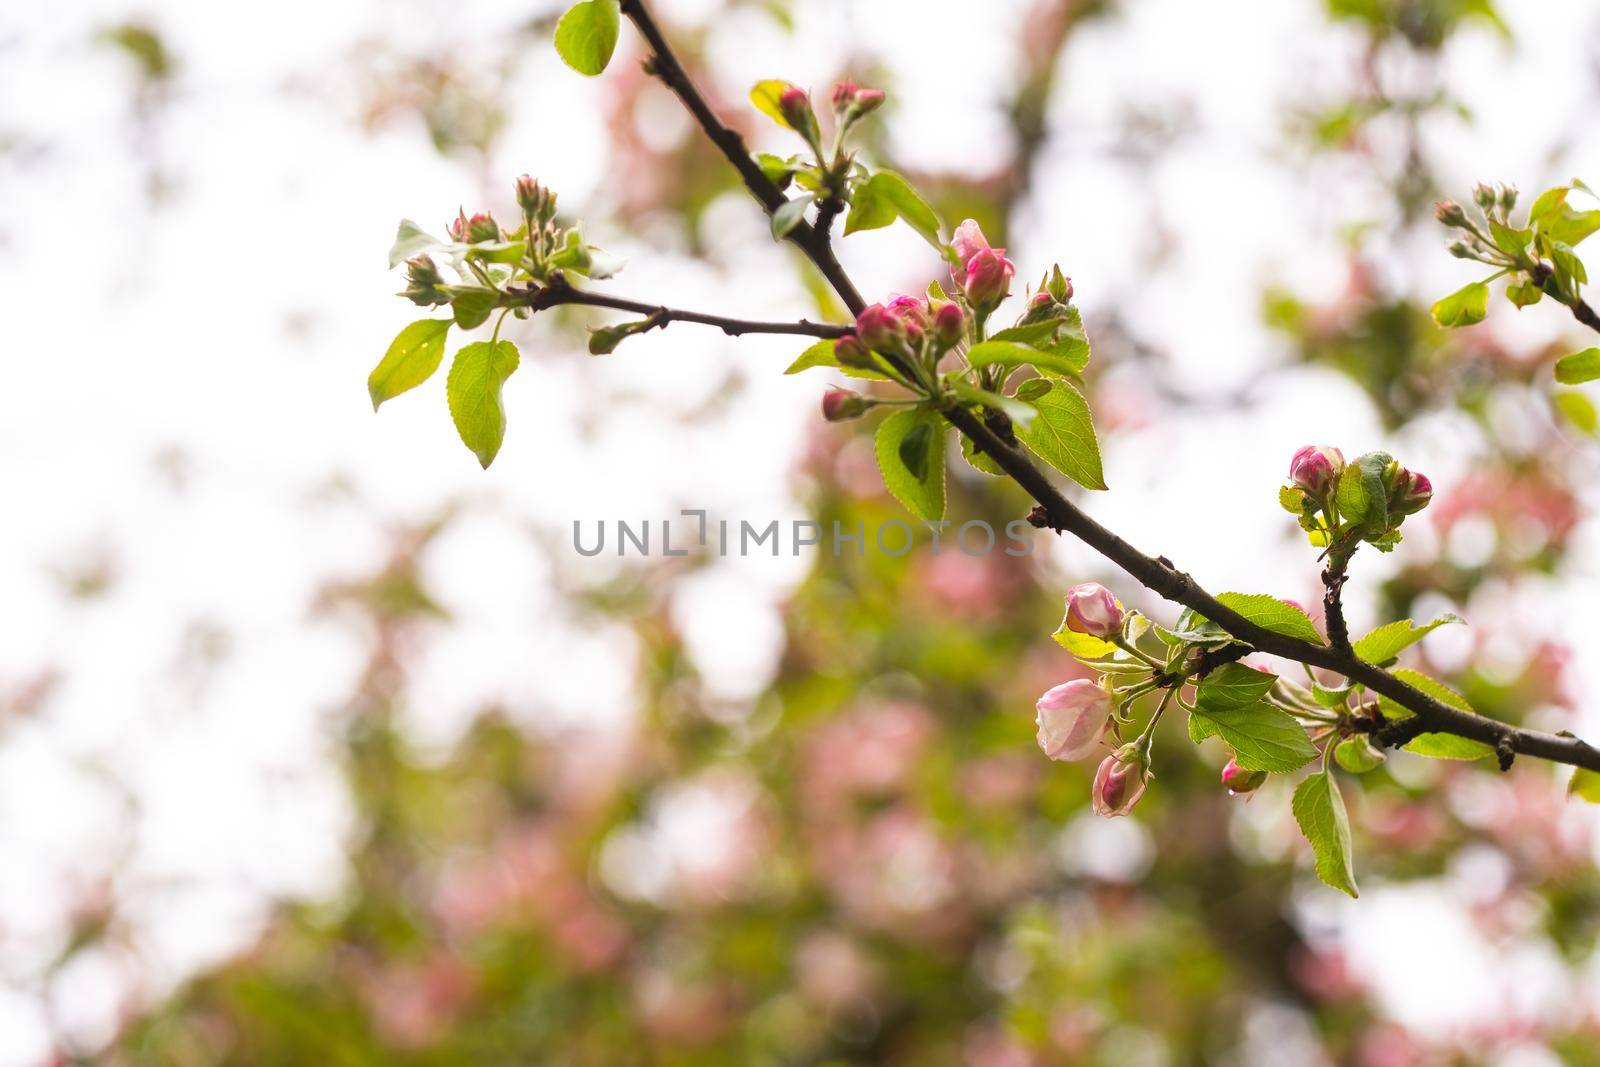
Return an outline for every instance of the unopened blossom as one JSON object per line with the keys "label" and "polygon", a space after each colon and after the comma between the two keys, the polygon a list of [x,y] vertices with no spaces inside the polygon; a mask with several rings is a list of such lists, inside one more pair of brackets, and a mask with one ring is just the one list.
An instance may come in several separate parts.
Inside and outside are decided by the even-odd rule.
{"label": "unopened blossom", "polygon": [[1051,688],[1036,701],[1038,733],[1037,741],[1044,753],[1053,760],[1078,760],[1092,753],[1109,727],[1111,715],[1111,702],[1108,694],[1101,686],[1087,679],[1076,679]]}
{"label": "unopened blossom", "polygon": [[824,417],[827,421],[838,422],[856,418],[865,413],[871,406],[871,400],[852,391],[844,389],[830,389],[825,393],[821,404]]}
{"label": "unopened blossom", "polygon": [[969,301],[975,308],[989,310],[1001,303],[1009,293],[1010,282],[1015,273],[1015,266],[1004,255],[1005,249],[991,247],[976,221],[967,219],[958,226],[952,239],[952,246],[960,263],[952,267],[952,279],[963,289]]}
{"label": "unopened blossom", "polygon": [[442,281],[437,266],[429,256],[424,253],[406,260],[407,288],[400,294],[417,305],[425,307],[448,302],[449,298],[439,287]]}
{"label": "unopened blossom", "polygon": [[841,367],[864,369],[874,368],[876,364],[869,349],[855,335],[847,335],[836,340],[834,346],[835,359]]}
{"label": "unopened blossom", "polygon": [[546,221],[554,215],[556,196],[530,175],[525,174],[517,178],[515,184],[515,193],[518,205],[525,215]]}
{"label": "unopened blossom", "polygon": [[1247,770],[1239,766],[1235,758],[1230,757],[1223,769],[1220,777],[1222,785],[1228,789],[1231,794],[1236,795],[1252,792],[1265,782],[1268,776],[1267,771]]}
{"label": "unopened blossom", "polygon": [[886,95],[882,90],[861,88],[856,82],[844,81],[835,86],[832,97],[833,111],[844,122],[852,122],[874,111],[884,103]]}
{"label": "unopened blossom", "polygon": [[1125,760],[1117,753],[1106,757],[1098,767],[1092,787],[1092,809],[1096,814],[1108,817],[1128,815],[1145,792],[1148,777],[1144,765],[1139,759]]}
{"label": "unopened blossom", "polygon": [[864,309],[857,317],[856,334],[862,344],[874,351],[889,354],[899,354],[905,351],[907,346],[907,332],[905,323],[899,315],[882,304],[873,304]]}
{"label": "unopened blossom", "polygon": [[935,342],[941,350],[947,350],[965,340],[967,328],[967,317],[965,311],[959,304],[952,302],[942,302],[934,309],[932,317],[932,332]]}
{"label": "unopened blossom", "polygon": [[908,340],[914,347],[919,345],[932,321],[927,301],[917,297],[906,295],[893,297],[886,306],[892,312],[898,316],[905,328]]}
{"label": "unopened blossom", "polygon": [[1393,473],[1386,471],[1386,478],[1390,485],[1388,503],[1389,512],[1401,515],[1413,514],[1425,508],[1432,498],[1431,480],[1425,475],[1407,469],[1396,464],[1392,465]]}
{"label": "unopened blossom", "polygon": [[1066,627],[1076,632],[1104,639],[1120,634],[1125,613],[1113,594],[1099,583],[1085,582],[1074,586],[1067,592]]}
{"label": "unopened blossom", "polygon": [[1340,450],[1331,446],[1307,445],[1298,450],[1292,458],[1289,473],[1290,480],[1297,486],[1312,496],[1321,497],[1327,493],[1345,466],[1345,460]]}
{"label": "unopened blossom", "polygon": [[809,141],[815,143],[820,137],[818,123],[808,95],[803,89],[790,85],[779,96],[778,107],[786,122]]}

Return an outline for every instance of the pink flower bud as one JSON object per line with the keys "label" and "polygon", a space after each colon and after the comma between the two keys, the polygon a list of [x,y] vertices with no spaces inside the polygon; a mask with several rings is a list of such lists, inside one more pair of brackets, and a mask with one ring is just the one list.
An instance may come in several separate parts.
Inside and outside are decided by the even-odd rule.
{"label": "pink flower bud", "polygon": [[834,346],[835,357],[840,366],[858,369],[875,369],[878,365],[867,348],[855,335],[847,335],[836,340]]}
{"label": "pink flower bud", "polygon": [[1230,757],[1221,774],[1221,782],[1233,796],[1253,792],[1265,782],[1268,776],[1267,772],[1245,770],[1238,765],[1235,759]]}
{"label": "pink flower bud", "polygon": [[831,422],[839,422],[857,418],[866,412],[872,405],[869,399],[849,390],[841,389],[831,389],[824,394],[821,405],[824,418]]}
{"label": "pink flower bud", "polygon": [[1390,480],[1388,507],[1391,513],[1402,515],[1414,514],[1427,506],[1431,499],[1432,493],[1431,481],[1427,476],[1393,464],[1395,471]]}
{"label": "pink flower bud", "polygon": [[865,346],[874,351],[889,354],[903,354],[907,349],[907,333],[904,321],[895,313],[881,304],[873,304],[863,310],[858,316],[856,323],[856,334]]}
{"label": "pink flower bud", "polygon": [[852,81],[842,81],[835,85],[832,96],[832,104],[835,112],[841,112],[854,103],[860,90],[860,86]]}
{"label": "pink flower bud", "polygon": [[970,302],[977,308],[992,308],[998,306],[1009,294],[1011,280],[1015,273],[1015,265],[1003,255],[1004,249],[980,249],[967,263],[963,287]]}
{"label": "pink flower bud", "polygon": [[932,331],[936,343],[941,351],[950,349],[965,339],[967,330],[967,318],[965,310],[956,302],[945,302],[938,304],[933,313]]}
{"label": "pink flower bud", "polygon": [[408,281],[407,287],[400,295],[423,307],[447,303],[450,297],[439,288],[442,278],[435,263],[427,254],[420,254],[405,261]]}
{"label": "pink flower bud", "polygon": [[[988,250],[990,246],[976,221],[970,218],[963,221],[954,232],[951,243],[959,262],[960,270],[964,272],[967,264],[979,251]],[[958,275],[955,280],[961,281]]]}
{"label": "pink flower bud", "polygon": [[1098,767],[1092,787],[1092,809],[1096,814],[1109,817],[1124,816],[1130,812],[1145,792],[1147,777],[1143,763],[1137,760],[1124,761],[1117,753],[1106,757]]}
{"label": "pink flower bud", "polygon": [[530,175],[524,174],[516,179],[515,186],[516,200],[524,215],[546,221],[555,214],[555,196]]}
{"label": "pink flower bud", "polygon": [[780,95],[778,104],[780,112],[787,123],[809,141],[815,143],[819,138],[819,127],[808,94],[797,86],[790,85]]}
{"label": "pink flower bud", "polygon": [[449,227],[449,234],[454,241],[465,243],[474,243],[500,240],[502,235],[498,224],[489,213],[483,212],[477,213],[468,218],[461,209],[456,220],[452,221]]}
{"label": "pink flower bud", "polygon": [[1331,446],[1317,446],[1307,445],[1298,450],[1292,458],[1289,477],[1294,484],[1313,497],[1321,497],[1328,492],[1345,466],[1345,461],[1341,451]]}
{"label": "pink flower bud", "polygon": [[1096,683],[1087,679],[1077,679],[1054,687],[1042,695],[1036,703],[1039,747],[1053,760],[1078,760],[1092,753],[1109,727],[1111,712],[1110,696]]}
{"label": "pink flower bud", "polygon": [[855,111],[858,116],[866,115],[880,107],[886,100],[886,93],[879,89],[862,89],[857,93]]}
{"label": "pink flower bud", "polygon": [[1103,586],[1093,581],[1074,585],[1067,593],[1066,626],[1076,632],[1102,638],[1109,638],[1120,633],[1125,613],[1113,594]]}

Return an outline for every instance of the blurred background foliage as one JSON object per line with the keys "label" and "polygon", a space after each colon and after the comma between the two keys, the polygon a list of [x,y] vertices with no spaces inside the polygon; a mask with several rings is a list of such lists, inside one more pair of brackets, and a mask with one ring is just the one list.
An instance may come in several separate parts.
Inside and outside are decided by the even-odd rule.
{"label": "blurred background foliage", "polygon": [[[235,958],[130,1001],[108,1046],[56,1029],[56,1065],[753,1065],[1350,1064],[1373,1067],[1495,1063],[1600,1064],[1600,996],[1534,1014],[1507,1008],[1448,1034],[1407,1028],[1341,950],[1336,915],[1312,877],[1278,783],[1246,802],[1217,786],[1220,751],[1159,745],[1156,784],[1131,820],[1090,816],[1086,769],[1046,763],[1032,743],[1032,699],[1076,669],[1050,640],[1067,582],[1097,577],[1139,602],[1111,573],[1064,573],[1055,556],[818,553],[783,602],[781,654],[772,680],[750,701],[722,700],[703,685],[671,609],[677,591],[708,559],[632,560],[598,582],[552,577],[575,617],[633,633],[638,711],[624,731],[531,726],[493,706],[443,752],[407,735],[412,659],[450,619],[422,561],[460,514],[395,528],[382,565],[326,586],[313,611],[353,636],[364,661],[331,734],[353,811],[342,889],[324,898],[283,900]],[[1381,589],[1382,618],[1453,605],[1471,620],[1493,615],[1521,583],[1560,581],[1586,508],[1579,487],[1592,476],[1597,413],[1585,395],[1551,386],[1552,348],[1484,330],[1441,333],[1408,281],[1417,258],[1443,255],[1427,207],[1442,192],[1423,127],[1439,114],[1467,123],[1442,57],[1457,33],[1510,33],[1489,0],[1326,0],[1325,19],[1361,37],[1355,77],[1326,97],[1294,101],[1282,118],[1281,154],[1384,189],[1386,213],[1343,221],[1346,284],[1333,292],[1264,284],[1261,313],[1282,347],[1277,372],[1312,364],[1346,378],[1400,441],[1444,432],[1471,472],[1428,512],[1436,533],[1411,542]],[[1582,989],[1599,968],[1600,894],[1591,826],[1566,811],[1552,768],[1520,764],[1508,775],[1399,757],[1348,791],[1364,885],[1448,885],[1486,940],[1551,955]],[[351,59],[362,127],[417,126],[434,149],[499,187],[495,153],[521,100],[507,90],[529,50],[548,48],[549,15],[472,49],[376,43]],[[1138,3],[1037,0],[1013,26],[1015,74],[1002,108],[1010,143],[988,172],[934,173],[894,160],[892,103],[869,152],[905,171],[949,219],[976,216],[1000,245],[1026,225],[1053,136],[1050,104],[1072,39]],[[661,115],[651,81],[629,62],[608,74],[609,226],[711,255],[708,215],[736,184],[695,131]],[[1110,439],[1177,411],[1249,419],[1256,386],[1227,397],[1186,393],[1131,298],[1092,317],[1100,430]],[[1493,717],[1561,722],[1574,706],[1567,643],[1542,636],[1516,647],[1489,626],[1440,662],[1418,658]],[[903,518],[877,485],[866,429],[817,423],[792,476],[807,517],[846,528]],[[108,28],[97,43],[126,57],[150,197],[163,195],[162,108],[185,64],[153,20]],[[47,969],[17,981],[50,1005],[56,976],[83,953],[115,952],[132,941],[113,866],[74,900],[71,930]],[[1181,142],[1193,116],[1155,107],[1129,112],[1104,149],[1137,170]],[[1011,487],[955,464],[950,514],[1003,525],[1027,510]],[[53,681],[47,671],[5,691],[5,716],[39,715]],[[62,582],[78,598],[115,579],[115,559],[93,554]],[[729,4],[789,25],[826,4],[734,0]],[[670,27],[693,65],[720,9]],[[869,85],[888,76],[864,40],[837,67]],[[1157,206],[1138,253],[1153,272],[1168,253]],[[225,655],[226,637],[196,629],[194,658]],[[796,263],[822,315],[838,311]],[[559,320],[576,354],[585,317]]]}

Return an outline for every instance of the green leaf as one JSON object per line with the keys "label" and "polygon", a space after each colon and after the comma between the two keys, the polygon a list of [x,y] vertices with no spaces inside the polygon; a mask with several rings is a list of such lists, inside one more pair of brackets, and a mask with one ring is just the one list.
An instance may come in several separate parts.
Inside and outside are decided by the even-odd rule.
{"label": "green leaf", "polygon": [[1369,737],[1363,734],[1357,734],[1340,742],[1335,749],[1334,758],[1343,769],[1357,774],[1366,773],[1376,768],[1386,761],[1386,755],[1372,744]]}
{"label": "green leaf", "polygon": [[1347,812],[1338,787],[1330,772],[1324,770],[1305,779],[1295,791],[1292,803],[1293,814],[1303,833],[1312,846],[1316,872],[1324,883],[1353,897],[1359,896],[1354,876],[1352,842]]}
{"label": "green leaf", "polygon": [[967,353],[968,363],[974,367],[993,366],[1015,367],[1033,365],[1040,371],[1073,378],[1078,377],[1081,366],[1065,356],[1011,341],[989,340],[974,345]]}
{"label": "green leaf", "polygon": [[1570,781],[1568,791],[1569,795],[1574,795],[1592,803],[1600,804],[1600,773],[1586,768],[1577,768]]}
{"label": "green leaf", "polygon": [[1064,317],[1007,328],[989,337],[988,342],[1009,342],[1035,349],[1051,357],[1050,369],[1069,377],[1078,378],[1090,359],[1090,346],[1081,323],[1081,316],[1076,308],[1070,308]]}
{"label": "green leaf", "polygon": [[914,514],[927,521],[938,521],[943,517],[945,506],[945,425],[936,413],[909,408],[891,415],[880,425],[875,438],[875,452],[886,487],[899,502]]}
{"label": "green leaf", "polygon": [[830,339],[821,339],[810,346],[786,369],[785,374],[795,374],[807,369],[820,366],[829,367],[838,367],[834,341]]}
{"label": "green leaf", "polygon": [[1388,526],[1387,498],[1382,473],[1392,459],[1386,452],[1365,453],[1346,466],[1340,475],[1335,492],[1336,503],[1342,516],[1350,522],[1364,525],[1372,532],[1380,531]]}
{"label": "green leaf", "polygon": [[1039,414],[1025,427],[1017,427],[1017,436],[1026,447],[1054,468],[1088,489],[1106,490],[1100,453],[1088,405],[1082,395],[1067,382],[1032,378],[1017,389],[1016,397],[1034,406]]}
{"label": "green leaf", "polygon": [[1432,316],[1438,325],[1448,328],[1467,326],[1480,322],[1486,317],[1489,292],[1488,286],[1482,282],[1474,282],[1436,302],[1432,308]]}
{"label": "green leaf", "polygon": [[994,392],[974,387],[958,379],[950,383],[953,391],[964,400],[982,405],[1003,412],[1012,422],[1014,427],[1019,430],[1028,427],[1038,412],[1034,406],[1023,399],[1005,396]]}
{"label": "green leaf", "polygon": [[1276,676],[1238,663],[1227,663],[1217,668],[1198,684],[1196,698],[1197,706],[1202,706],[1209,711],[1227,711],[1250,707],[1259,702],[1276,682]]}
{"label": "green leaf", "polygon": [[943,247],[939,237],[940,221],[932,208],[901,175],[889,170],[879,170],[855,188],[844,232],[847,236],[855,232],[886,227],[898,218],[902,219],[935,247]]}
{"label": "green leaf", "polygon": [[1298,723],[1284,711],[1262,700],[1251,705],[1223,710],[1209,710],[1198,706],[1191,716],[1191,738],[1200,739],[1214,735],[1220,736],[1233,752],[1236,761],[1243,769],[1285,772],[1296,770],[1317,757],[1317,752]]}
{"label": "green leaf", "polygon": [[774,239],[781,240],[797,227],[804,219],[806,209],[813,200],[813,196],[808,195],[788,200],[773,213],[771,219],[771,231]]}
{"label": "green leaf", "polygon": [[1565,356],[1558,360],[1555,369],[1556,379],[1563,384],[1574,385],[1600,378],[1600,348],[1591,348]]}
{"label": "green leaf", "polygon": [[604,71],[614,51],[619,35],[619,0],[584,0],[570,7],[557,24],[555,35],[555,46],[563,61],[574,70],[586,76],[595,76]]}
{"label": "green leaf", "polygon": [[395,240],[389,252],[388,267],[393,268],[405,260],[421,252],[444,243],[421,229],[416,223],[408,219],[402,219],[399,224]]}
{"label": "green leaf", "polygon": [[1531,306],[1538,303],[1543,297],[1543,290],[1532,281],[1528,280],[1524,282],[1509,284],[1505,291],[1508,300],[1519,308]]}
{"label": "green leaf", "polygon": [[1529,221],[1531,225],[1538,226],[1544,218],[1564,206],[1571,186],[1557,186],[1543,192],[1532,204],[1529,214]]}
{"label": "green leaf", "polygon": [[992,457],[978,449],[973,441],[963,435],[960,440],[962,456],[970,466],[983,473],[997,477],[1005,477],[1006,473]]}
{"label": "green leaf", "polygon": [[1541,230],[1553,240],[1574,248],[1600,228],[1600,210],[1592,210],[1579,212],[1568,209],[1563,209],[1545,222]]}
{"label": "green leaf", "polygon": [[1354,642],[1352,649],[1356,655],[1369,662],[1381,665],[1394,659],[1400,652],[1416,643],[1435,629],[1446,624],[1463,622],[1459,617],[1446,612],[1421,627],[1417,626],[1409,619],[1396,621],[1378,627]]}
{"label": "green leaf", "polygon": [[519,365],[519,351],[510,341],[501,340],[496,342],[477,342],[463,347],[455,355],[447,380],[447,394],[450,411],[462,441],[472,450],[484,468],[489,466],[500,449],[505,431],[505,417],[501,395],[504,382]]}
{"label": "green leaf", "polygon": [[1287,713],[1262,699],[1276,680],[1275,676],[1232,662],[1213,671],[1197,686],[1195,711],[1190,716],[1190,737],[1197,742],[1209,736],[1220,736],[1233,751],[1238,764],[1245,769],[1285,772],[1300,768],[1317,755],[1303,728]]}
{"label": "green leaf", "polygon": [[1052,355],[1064,360],[1080,374],[1091,359],[1091,347],[1085,331],[1082,325],[1080,313],[1076,307],[1067,309],[1066,320],[1060,328],[1055,340],[1047,345],[1039,346]]}
{"label": "green leaf", "polygon": [[1519,230],[1511,228],[1493,220],[1489,220],[1489,226],[1492,239],[1497,248],[1512,257],[1520,256],[1534,236],[1530,230],[1526,229]]}
{"label": "green leaf", "polygon": [[1052,636],[1054,640],[1074,656],[1087,660],[1096,660],[1111,656],[1118,648],[1114,643],[1092,635],[1082,633],[1068,628],[1065,616],[1062,622]]}
{"label": "green leaf", "polygon": [[385,401],[423,383],[433,374],[441,362],[446,338],[451,321],[447,319],[427,319],[413,322],[401,330],[369,377],[368,388],[374,411]]}
{"label": "green leaf", "polygon": [[757,83],[750,92],[750,100],[758,110],[767,115],[785,129],[794,129],[784,117],[780,104],[781,95],[790,87],[792,83],[779,79],[766,79]]}
{"label": "green leaf", "polygon": [[[1496,751],[1490,746],[1478,741],[1451,734],[1429,732],[1420,734],[1404,746],[1405,750],[1433,758],[1464,760],[1470,761],[1494,756]],[[1466,712],[1474,710],[1464,697],[1432,678],[1415,670],[1401,668],[1391,672],[1395,677],[1447,705]],[[1413,717],[1414,713],[1386,696],[1378,694],[1379,709],[1387,719],[1399,721]]]}
{"label": "green leaf", "polygon": [[463,329],[470,330],[484,323],[498,302],[499,294],[493,290],[477,287],[466,287],[453,290],[451,304],[456,323]]}
{"label": "green leaf", "polygon": [[1600,411],[1583,393],[1576,391],[1563,391],[1552,396],[1552,402],[1557,412],[1567,423],[1580,432],[1595,437],[1600,429]]}
{"label": "green leaf", "polygon": [[1303,610],[1294,605],[1265,594],[1252,594],[1225,592],[1218,595],[1216,599],[1249,621],[1271,632],[1319,645],[1324,643],[1313,622]]}
{"label": "green leaf", "polygon": [[829,367],[841,370],[847,376],[864,379],[881,380],[892,380],[889,375],[868,369],[855,367],[843,367],[838,363],[833,339],[822,339],[809,347],[786,369],[785,374],[794,374],[815,367]]}
{"label": "green leaf", "polygon": [[588,345],[589,353],[596,355],[611,354],[623,340],[656,327],[660,322],[652,317],[644,319],[591,329]]}

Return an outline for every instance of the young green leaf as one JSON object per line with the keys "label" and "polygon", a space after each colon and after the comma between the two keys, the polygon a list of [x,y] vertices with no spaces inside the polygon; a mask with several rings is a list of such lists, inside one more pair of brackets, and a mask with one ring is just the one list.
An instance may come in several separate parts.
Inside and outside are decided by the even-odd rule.
{"label": "young green leaf", "polygon": [[1439,326],[1450,328],[1470,325],[1480,322],[1486,317],[1489,292],[1488,286],[1482,282],[1474,282],[1436,302],[1432,308],[1432,317]]}
{"label": "young green leaf", "polygon": [[759,82],[751,89],[750,98],[755,107],[785,129],[794,129],[783,115],[779,100],[785,91],[791,87],[791,83],[780,79],[767,79]]}
{"label": "young green leaf", "polygon": [[992,457],[978,449],[972,440],[963,435],[960,440],[962,456],[970,466],[983,473],[997,477],[1005,477],[1006,473]]}
{"label": "young green leaf", "polygon": [[589,353],[596,355],[611,354],[623,340],[654,328],[660,324],[657,318],[652,317],[644,319],[591,329],[588,345]]}
{"label": "young green leaf", "polygon": [[1353,872],[1353,851],[1347,812],[1336,782],[1329,771],[1324,770],[1306,778],[1295,791],[1292,802],[1292,812],[1303,833],[1312,846],[1316,872],[1324,883],[1353,897],[1359,896]]}
{"label": "young green leaf", "polygon": [[[1464,760],[1474,760],[1494,756],[1496,751],[1490,746],[1478,741],[1451,734],[1428,732],[1420,734],[1403,747],[1408,751],[1433,758]],[[1462,696],[1436,680],[1415,670],[1401,668],[1390,672],[1396,677],[1447,705],[1469,713],[1474,710]],[[1413,717],[1414,713],[1380,693],[1378,697],[1380,711],[1388,719],[1398,721]]]}
{"label": "young green leaf", "polygon": [[1591,436],[1600,435],[1600,411],[1583,393],[1573,390],[1558,393],[1552,397],[1552,402],[1559,417],[1579,432]]}
{"label": "young green leaf", "polygon": [[1565,356],[1558,360],[1555,370],[1556,379],[1563,384],[1574,385],[1600,378],[1600,348],[1590,348],[1579,352]]}
{"label": "young green leaf", "polygon": [[1014,427],[1019,430],[1024,429],[1029,426],[1038,412],[1034,406],[1021,398],[1009,397],[990,391],[974,387],[958,379],[951,383],[952,390],[964,400],[982,405],[1003,412],[1012,422]]}
{"label": "young green leaf", "polygon": [[1077,378],[1082,366],[1066,356],[1010,341],[998,340],[987,340],[974,345],[967,353],[968,362],[972,367],[999,366],[1011,368],[1030,364],[1042,372],[1065,377]]}
{"label": "young green leaf", "polygon": [[1463,622],[1460,618],[1450,613],[1444,613],[1422,626],[1417,626],[1409,619],[1392,622],[1376,628],[1355,642],[1351,647],[1356,655],[1365,660],[1380,665],[1392,660],[1402,651],[1421,640],[1435,629],[1446,624]]}
{"label": "young green leaf", "polygon": [[1191,715],[1190,734],[1196,741],[1212,735],[1220,736],[1233,751],[1237,764],[1243,769],[1285,772],[1296,770],[1317,757],[1317,752],[1300,725],[1284,711],[1263,701],[1238,707],[1216,708],[1199,704]]}
{"label": "young green leaf", "polygon": [[788,200],[773,213],[771,219],[771,231],[774,239],[781,240],[797,227],[804,219],[806,209],[813,200],[813,196],[808,195]]}
{"label": "young green leaf", "polygon": [[463,329],[468,330],[473,329],[485,322],[498,303],[499,295],[495,291],[479,287],[454,289],[451,304],[456,323]]}
{"label": "young green leaf", "polygon": [[1340,513],[1350,522],[1364,525],[1374,532],[1388,527],[1387,501],[1382,472],[1393,459],[1388,453],[1373,452],[1361,455],[1341,472],[1335,491],[1336,501]]}
{"label": "young green leaf", "polygon": [[1584,768],[1577,768],[1570,781],[1568,791],[1569,795],[1574,795],[1592,803],[1600,804],[1600,773]]}
{"label": "young green leaf", "polygon": [[1366,773],[1376,768],[1386,761],[1386,755],[1372,744],[1370,738],[1363,734],[1357,734],[1340,742],[1335,749],[1334,757],[1339,766],[1353,773]]}
{"label": "young green leaf", "polygon": [[898,218],[902,219],[935,247],[942,247],[939,237],[940,222],[934,210],[900,174],[889,170],[879,170],[855,189],[845,227],[845,234],[887,226]]}
{"label": "young green leaf", "polygon": [[1226,592],[1218,595],[1217,600],[1251,622],[1269,631],[1315,644],[1324,643],[1313,622],[1303,610],[1296,606],[1265,594],[1250,594]]}
{"label": "young green leaf", "polygon": [[485,469],[490,465],[501,447],[505,430],[505,415],[502,400],[502,386],[519,365],[519,352],[510,341],[501,340],[496,342],[479,342],[465,346],[456,353],[447,380],[447,394],[450,411],[462,441],[472,450]]}
{"label": "young green leaf", "polygon": [[814,367],[828,367],[841,370],[847,376],[864,379],[881,380],[891,380],[887,374],[864,368],[854,367],[843,367],[838,363],[834,343],[832,339],[823,339],[810,346],[786,369],[785,374],[795,374]]}
{"label": "young green leaf", "polygon": [[1096,490],[1106,489],[1099,448],[1088,405],[1083,396],[1067,382],[1040,378],[1026,381],[1017,389],[1016,398],[1032,405],[1039,414],[1027,425],[1017,427],[1017,436],[1027,448],[1053,467],[1086,488]]}
{"label": "young green leaf", "polygon": [[575,71],[586,76],[595,76],[604,71],[614,51],[619,35],[619,0],[584,0],[570,8],[558,22],[555,33],[555,46],[563,61]]}
{"label": "young green leaf", "polygon": [[936,413],[908,408],[891,415],[880,425],[875,438],[875,452],[886,487],[899,502],[914,514],[928,522],[942,519],[945,508],[945,425]]}
{"label": "young green leaf", "polygon": [[1259,702],[1275,683],[1277,676],[1236,663],[1226,663],[1211,672],[1199,684],[1196,691],[1197,706],[1202,706],[1209,711],[1226,711],[1249,707]]}
{"label": "young green leaf", "polygon": [[385,401],[421,384],[433,374],[441,362],[447,333],[452,321],[447,319],[427,319],[413,322],[401,330],[369,377],[368,388],[374,411]]}
{"label": "young green leaf", "polygon": [[395,240],[389,252],[388,262],[391,269],[403,261],[421,252],[444,243],[421,229],[416,223],[408,219],[402,219],[399,224]]}

